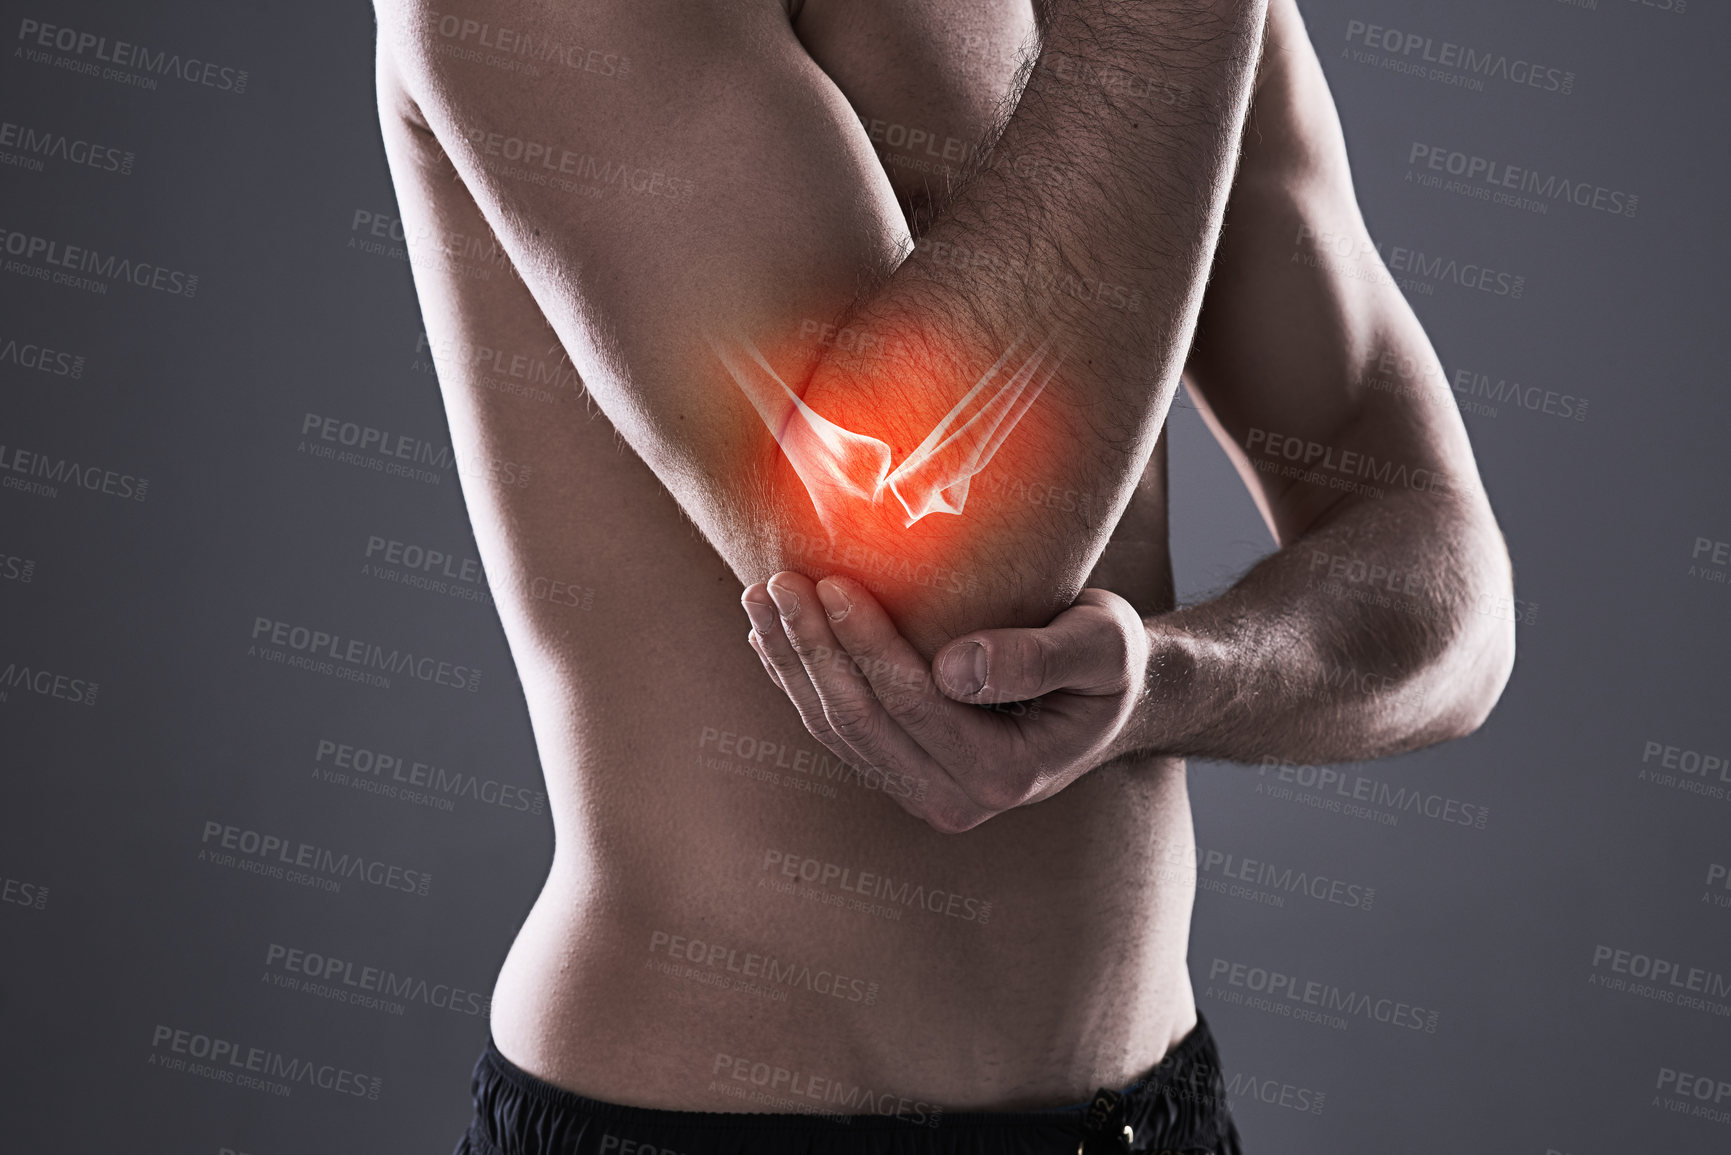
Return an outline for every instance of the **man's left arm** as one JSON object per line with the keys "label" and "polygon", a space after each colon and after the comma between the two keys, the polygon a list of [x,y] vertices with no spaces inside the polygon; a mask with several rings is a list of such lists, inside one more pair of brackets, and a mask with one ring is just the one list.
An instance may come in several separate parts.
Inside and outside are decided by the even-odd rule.
{"label": "man's left arm", "polygon": [[1441,365],[1421,327],[1385,268],[1358,211],[1339,122],[1320,67],[1292,0],[1271,4],[1267,48],[1224,232],[1187,371],[1199,408],[1249,487],[1280,546],[1221,597],[1147,622],[1150,657],[1147,695],[1115,746],[1241,760],[1271,755],[1305,761],[1359,759],[1391,754],[1470,733],[1486,718],[1509,676],[1515,651],[1510,563]]}
{"label": "man's left arm", "polygon": [[[1118,595],[1092,588],[1044,629],[985,630],[954,638],[927,667],[870,597],[850,583],[784,574],[745,591],[754,645],[815,734],[848,760],[938,781],[926,819],[941,830],[963,830],[1006,808],[1048,798],[1090,767],[1115,757],[1178,753],[1224,760],[1350,761],[1401,752],[1472,732],[1495,705],[1514,663],[1511,565],[1438,358],[1377,253],[1356,206],[1340,123],[1293,0],[1275,0],[1227,218],[1186,371],[1200,411],[1242,475],[1280,546],[1220,597],[1142,621]],[[977,707],[1037,698],[1039,710],[1004,712]],[[812,608],[778,620],[770,596]]]}

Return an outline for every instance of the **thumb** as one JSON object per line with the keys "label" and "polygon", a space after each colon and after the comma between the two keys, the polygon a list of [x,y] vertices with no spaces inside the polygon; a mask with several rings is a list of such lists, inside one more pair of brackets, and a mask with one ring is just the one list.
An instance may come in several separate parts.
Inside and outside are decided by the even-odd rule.
{"label": "thumb", "polygon": [[1142,625],[1134,611],[1122,598],[1103,590],[1089,589],[1045,628],[980,630],[950,641],[935,655],[934,672],[940,689],[952,699],[981,705],[1028,700],[1059,690],[1098,695],[1120,692],[1132,683],[1131,656],[1145,649],[1145,641],[1138,647]]}

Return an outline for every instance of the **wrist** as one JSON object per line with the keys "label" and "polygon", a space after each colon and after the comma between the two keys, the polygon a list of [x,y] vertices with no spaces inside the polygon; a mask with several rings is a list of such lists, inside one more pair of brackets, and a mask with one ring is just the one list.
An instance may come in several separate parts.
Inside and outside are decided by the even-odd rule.
{"label": "wrist", "polygon": [[1199,639],[1183,630],[1169,615],[1159,615],[1142,621],[1148,654],[1141,691],[1114,745],[1114,756],[1183,753],[1192,735],[1192,722],[1199,714],[1196,701],[1205,679],[1206,648]]}

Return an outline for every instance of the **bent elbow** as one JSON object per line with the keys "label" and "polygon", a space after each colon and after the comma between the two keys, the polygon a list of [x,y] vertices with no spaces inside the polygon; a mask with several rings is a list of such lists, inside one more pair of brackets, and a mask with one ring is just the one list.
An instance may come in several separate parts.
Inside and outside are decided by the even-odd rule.
{"label": "bent elbow", "polygon": [[[1516,621],[1512,613],[1507,616],[1500,614],[1482,614],[1484,621],[1461,642],[1460,651],[1442,680],[1448,701],[1442,713],[1443,741],[1470,736],[1483,726],[1500,700],[1512,673],[1516,654]],[[1512,596],[1506,604],[1513,605]]]}

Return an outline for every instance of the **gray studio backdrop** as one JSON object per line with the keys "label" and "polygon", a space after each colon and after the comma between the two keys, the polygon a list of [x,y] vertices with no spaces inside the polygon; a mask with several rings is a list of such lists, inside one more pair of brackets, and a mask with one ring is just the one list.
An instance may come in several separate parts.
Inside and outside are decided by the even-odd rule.
{"label": "gray studio backdrop", "polygon": [[[370,8],[325,2],[133,4],[7,0],[0,71],[0,1045],[0,1145],[9,1151],[295,1155],[447,1150],[468,1117],[467,1072],[485,1041],[490,981],[549,864],[552,839],[527,713],[472,545],[375,121]],[[1434,337],[1449,379],[1414,382],[1390,365],[1382,387],[1452,389],[1517,561],[1518,602],[1519,663],[1500,708],[1477,736],[1427,753],[1354,766],[1191,766],[1201,859],[1191,966],[1200,1004],[1220,1035],[1239,1122],[1254,1152],[1719,1152],[1731,1150],[1731,678],[1731,509],[1727,486],[1725,8],[1696,0],[1473,0],[1458,5],[1312,0],[1303,6],[1344,119],[1358,191],[1379,250]],[[1186,601],[1218,591],[1273,545],[1234,474],[1188,406],[1172,414],[1174,551]],[[597,614],[642,607],[642,592],[582,590]],[[1327,240],[1295,238],[1294,260],[1326,254]],[[342,639],[307,660],[314,634]]]}

